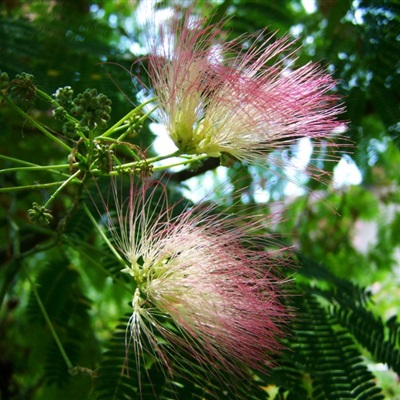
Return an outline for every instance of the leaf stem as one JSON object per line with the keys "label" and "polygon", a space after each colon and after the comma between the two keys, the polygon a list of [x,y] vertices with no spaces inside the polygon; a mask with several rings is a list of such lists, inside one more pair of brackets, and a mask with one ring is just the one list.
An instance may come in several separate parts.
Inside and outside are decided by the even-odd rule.
{"label": "leaf stem", "polygon": [[49,205],[55,198],[62,189],[66,186],[75,178],[81,173],[81,170],[77,170],[77,171],[61,184],[57,190],[53,193],[44,205],[44,206],[46,209]]}
{"label": "leaf stem", "polygon": [[69,370],[70,370],[74,367],[67,354],[56,331],[46,310],[38,292],[36,286],[25,267],[24,272],[28,279],[32,288],[34,295],[43,315],[48,326],[54,339],[59,350]]}
{"label": "leaf stem", "polygon": [[156,166],[152,169],[154,172],[168,169],[172,167],[190,164],[194,162],[201,161],[205,159],[209,158],[209,156],[205,154],[197,156],[185,160],[174,163],[167,165]]}
{"label": "leaf stem", "polygon": [[36,166],[36,164],[23,160],[8,156],[7,156],[0,154],[0,159],[5,159],[3,160],[11,161],[15,163],[18,163],[23,165],[32,166]]}
{"label": "leaf stem", "polygon": [[91,221],[94,225],[96,229],[99,233],[116,258],[121,265],[125,268],[127,267],[126,263],[120,255],[116,250],[102,230],[101,230],[92,214],[88,208],[86,204],[83,204],[83,207],[86,213]]}
{"label": "leaf stem", "polygon": [[[157,107],[153,107],[152,109],[145,114],[140,118],[122,134],[117,138],[117,141],[120,141],[124,139],[135,126],[139,125],[148,118],[151,114]],[[149,102],[147,102],[142,105],[145,105]],[[113,148],[113,147],[114,146],[110,147]],[[135,109],[136,110],[139,108]]]}
{"label": "leaf stem", "polygon": [[60,175],[67,177],[71,176],[67,173],[63,173],[59,171],[54,171],[54,169],[66,169],[70,167],[70,165],[66,164],[59,164],[61,165],[42,166],[38,165],[34,166],[16,167],[9,168],[0,170],[0,174],[12,172],[25,171],[46,171],[59,174]]}
{"label": "leaf stem", "polygon": [[[46,100],[51,103],[51,104],[55,109],[57,108],[61,108],[67,111],[64,106],[62,106],[53,98],[45,92],[41,90],[36,87],[36,93],[40,95],[44,100]],[[79,120],[74,117],[67,112],[66,115],[66,117],[68,120],[73,122],[79,124]],[[85,136],[80,134],[80,137],[85,138]]]}
{"label": "leaf stem", "polygon": [[182,153],[180,150],[176,150],[176,151],[167,155],[162,155],[149,158],[144,161],[147,163],[152,163],[167,159],[169,158],[178,157],[182,155]]}
{"label": "leaf stem", "polygon": [[58,182],[53,182],[41,184],[37,184],[22,186],[10,187],[0,188],[0,193],[13,192],[17,191],[30,190],[43,189],[59,185],[64,183],[66,181],[56,181]]}
{"label": "leaf stem", "polygon": [[2,95],[2,96],[9,105],[22,116],[29,121],[37,128],[49,138],[55,142],[66,150],[70,153],[73,149],[61,140],[59,139],[49,131],[41,124],[34,119],[26,113],[19,107],[16,105],[11,101],[10,101],[8,97],[4,95]]}
{"label": "leaf stem", "polygon": [[[116,128],[120,127],[120,126],[132,116],[134,115],[144,107],[148,104],[155,100],[151,99],[147,101],[139,105],[139,106],[132,110],[121,119],[105,132],[99,137],[107,137],[113,134]],[[149,113],[145,114],[146,118]],[[151,112],[153,111],[152,109]]]}
{"label": "leaf stem", "polygon": [[0,159],[10,161],[17,164],[21,164],[23,166],[1,169],[0,174],[3,174],[11,172],[26,171],[39,171],[41,170],[63,176],[67,178],[71,175],[58,171],[58,169],[67,169],[72,167],[70,166],[78,166],[78,163],[69,164],[49,165],[44,166],[36,164],[22,160],[0,154]]}
{"label": "leaf stem", "polygon": [[[161,161],[169,158],[182,156],[180,150],[178,150],[174,152],[167,155],[157,156],[150,158],[132,162],[124,164],[122,164],[116,167],[115,171],[112,171],[116,174],[117,174],[119,170],[123,170],[127,168],[138,166],[141,164],[151,164],[155,162]],[[184,161],[183,164],[192,162],[189,160],[191,159]],[[114,175],[111,171],[110,175]]]}
{"label": "leaf stem", "polygon": [[[125,289],[128,293],[132,294],[132,289],[128,288],[125,283],[121,280],[115,275],[108,270],[98,261],[85,252],[84,249],[85,248],[93,252],[93,247],[86,243],[81,241],[75,240],[72,238],[63,238],[63,242],[67,244],[76,249],[79,253],[81,255],[87,259],[95,266],[100,270],[106,275],[110,277],[117,283]],[[101,254],[104,253],[95,248],[94,250]],[[124,264],[125,268],[127,266]]]}

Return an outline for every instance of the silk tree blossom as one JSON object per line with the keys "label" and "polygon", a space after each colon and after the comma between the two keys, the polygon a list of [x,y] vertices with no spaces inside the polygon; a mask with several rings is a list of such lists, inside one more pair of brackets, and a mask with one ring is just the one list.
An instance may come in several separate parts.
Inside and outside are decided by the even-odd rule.
{"label": "silk tree blossom", "polygon": [[[278,272],[285,263],[281,250],[265,251],[265,240],[257,234],[266,221],[246,221],[242,218],[220,215],[211,207],[195,206],[174,217],[174,207],[168,207],[165,193],[160,185],[153,186],[148,182],[140,186],[131,180],[129,199],[123,202],[118,199],[118,190],[113,185],[118,222],[116,226],[109,217],[110,226],[117,249],[123,254],[126,264],[124,271],[131,275],[133,284],[132,313],[129,324],[129,334],[135,351],[137,364],[146,353],[159,362],[172,374],[177,354],[184,355],[207,373],[218,375],[221,371],[228,372],[233,376],[242,375],[247,367],[262,370],[273,364],[272,356],[282,348],[280,341],[284,334],[284,327],[290,313],[281,303],[283,295],[283,281]],[[257,248],[253,242],[258,239]]]}
{"label": "silk tree blossom", "polygon": [[[222,42],[217,40],[224,22],[215,26],[206,24],[204,20],[190,16],[193,10],[189,7],[182,19],[173,21],[169,30],[160,29],[158,39],[150,45],[149,70],[151,82],[158,99],[159,110],[158,117],[165,126],[169,135],[183,154],[206,154],[212,157],[219,157],[224,154],[240,160],[261,165],[266,163],[266,154],[275,149],[293,144],[299,138],[310,138],[319,140],[331,137],[333,132],[344,130],[345,124],[336,118],[343,111],[343,107],[337,104],[337,97],[329,93],[335,88],[335,81],[317,65],[310,63],[295,70],[291,67],[295,60],[293,42],[287,37],[276,39],[274,35],[269,36],[263,31],[256,36],[243,36],[240,41]],[[167,42],[175,44],[160,48],[154,43]]]}
{"label": "silk tree blossom", "polygon": [[203,118],[205,108],[220,80],[212,67],[218,57],[213,46],[217,41],[219,26],[202,26],[204,21],[191,15],[189,10],[182,19],[173,19],[171,26],[160,26],[158,33],[149,44],[150,49],[149,60],[149,72],[152,85],[158,100],[158,117],[165,125],[171,138],[179,149],[188,154],[196,151],[196,140],[194,136],[194,129]]}

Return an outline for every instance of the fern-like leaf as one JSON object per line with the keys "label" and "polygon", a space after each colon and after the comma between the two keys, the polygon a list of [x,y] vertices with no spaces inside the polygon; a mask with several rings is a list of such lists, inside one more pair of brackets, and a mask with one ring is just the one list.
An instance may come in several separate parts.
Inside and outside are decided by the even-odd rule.
{"label": "fern-like leaf", "polygon": [[[128,400],[141,399],[174,400],[178,399],[187,400],[204,400],[235,399],[258,400],[268,398],[268,394],[262,389],[261,382],[251,382],[256,377],[249,374],[246,385],[239,384],[225,371],[220,372],[219,380],[210,378],[206,371],[199,369],[195,359],[191,360],[188,355],[181,356],[177,353],[173,367],[174,372],[173,376],[160,364],[154,362],[154,360],[146,355],[135,355],[134,351],[126,346],[127,335],[126,328],[131,315],[126,315],[120,322],[105,354],[99,371],[100,375],[95,390],[97,394],[96,400]],[[142,357],[139,366],[136,361],[137,357]]]}
{"label": "fern-like leaf", "polygon": [[[346,330],[337,326],[333,317],[330,313],[328,308],[323,307],[316,296],[308,293],[308,288],[304,288],[304,294],[296,300],[299,308],[294,326],[295,336],[295,343],[292,343],[291,350],[296,354],[292,357],[295,365],[308,376],[311,384],[311,395],[314,400],[335,400],[340,398],[357,399],[367,398],[371,400],[383,399],[380,388],[375,385],[374,378],[367,368],[350,333]],[[290,358],[290,352],[285,356]]]}
{"label": "fern-like leaf", "polygon": [[[385,338],[386,335],[384,323],[367,310],[363,309],[353,310],[334,307],[333,314],[337,317],[338,321],[350,331],[362,346],[369,350],[377,362],[385,363],[398,374],[400,374],[400,346],[391,340]],[[396,337],[398,328],[386,324],[386,331],[389,331],[389,337]]]}
{"label": "fern-like leaf", "polygon": [[[87,312],[91,302],[82,294],[79,284],[79,273],[69,264],[68,260],[52,253],[48,253],[49,262],[38,275],[36,280],[37,292],[71,362],[75,364],[84,348],[85,336],[89,326],[89,317]],[[69,382],[70,377],[66,363],[54,341],[49,339],[44,370],[47,383],[62,386]],[[27,308],[28,318],[32,323],[39,322],[45,327],[45,320],[34,293],[31,292]],[[48,340],[49,331],[46,326],[43,333]]]}
{"label": "fern-like leaf", "polygon": [[386,324],[379,318],[366,308],[370,300],[367,290],[348,281],[335,276],[320,264],[316,265],[308,260],[304,263],[303,274],[305,270],[308,276],[318,276],[319,281],[325,280],[330,286],[328,289],[321,289],[317,287],[313,287],[310,291],[329,301],[332,306],[330,313],[341,326],[347,329],[362,346],[369,351],[376,361],[385,363],[397,373],[400,374],[400,328],[395,318],[390,319]]}

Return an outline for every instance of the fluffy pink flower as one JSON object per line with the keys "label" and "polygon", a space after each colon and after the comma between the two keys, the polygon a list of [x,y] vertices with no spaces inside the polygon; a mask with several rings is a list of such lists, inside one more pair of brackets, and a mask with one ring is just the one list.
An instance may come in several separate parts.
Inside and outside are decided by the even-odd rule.
{"label": "fluffy pink flower", "polygon": [[262,238],[255,249],[253,241],[260,237],[257,233],[265,222],[245,221],[241,218],[215,214],[212,207],[187,209],[176,217],[172,217],[173,207],[167,207],[166,196],[160,185],[152,187],[149,183],[140,186],[132,181],[129,198],[124,202],[119,201],[117,191],[114,185],[117,213],[118,229],[110,222],[117,248],[124,256],[126,263],[125,271],[131,275],[134,285],[132,305],[133,311],[130,321],[129,329],[138,364],[145,353],[150,355],[172,373],[176,354],[185,355],[196,363],[203,371],[216,375],[222,370],[235,375],[245,374],[245,368],[249,367],[260,370],[272,364],[272,355],[282,348],[279,340],[284,334],[284,326],[290,312],[282,306],[282,280],[277,272],[283,261],[281,250],[269,251],[265,249],[266,241]]}
{"label": "fluffy pink flower", "polygon": [[[337,118],[344,108],[336,103],[336,97],[328,93],[335,87],[335,81],[317,65],[310,63],[298,69],[293,69],[290,65],[295,59],[291,41],[287,38],[277,39],[270,37],[265,38],[265,32],[259,33],[258,37],[243,36],[239,42],[218,42],[218,35],[223,23],[216,26],[206,25],[204,20],[191,14],[194,9],[188,8],[181,19],[174,19],[168,29],[160,29],[158,38],[151,46],[152,51],[149,56],[149,73],[153,87],[158,99],[159,117],[176,145],[185,154],[206,154],[215,158],[225,154],[241,160],[265,165],[267,153],[282,146],[293,144],[295,140],[304,137],[318,139],[330,137],[333,131],[345,126]],[[254,43],[246,50],[242,50],[250,41]],[[160,43],[170,43],[161,47]]]}

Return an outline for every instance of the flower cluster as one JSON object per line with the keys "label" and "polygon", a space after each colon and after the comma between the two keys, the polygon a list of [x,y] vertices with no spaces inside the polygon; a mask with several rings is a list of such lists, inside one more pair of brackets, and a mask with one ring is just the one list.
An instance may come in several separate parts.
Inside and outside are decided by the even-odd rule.
{"label": "flower cluster", "polygon": [[336,103],[336,97],[328,93],[335,87],[335,81],[317,65],[310,63],[298,69],[292,69],[292,64],[295,59],[292,43],[288,37],[278,38],[267,35],[265,31],[260,32],[257,37],[245,36],[238,42],[233,41],[222,43],[217,40],[222,23],[216,26],[207,24],[202,18],[194,17],[189,10],[182,19],[173,20],[169,30],[163,27],[150,45],[149,68],[151,82],[158,100],[159,117],[176,146],[185,154],[206,154],[212,157],[227,155],[236,159],[262,165],[266,164],[266,154],[279,147],[292,144],[298,139],[304,137],[318,139],[329,137],[333,131],[342,129],[345,125],[336,118],[344,109]]}
{"label": "flower cluster", "polygon": [[[109,216],[110,229],[114,234],[114,243],[124,256],[126,267],[124,271],[130,274],[134,283],[132,305],[133,311],[129,325],[129,336],[135,350],[137,364],[148,353],[172,374],[174,352],[185,355],[203,370],[218,375],[220,370],[229,371],[235,376],[244,374],[245,369],[261,370],[273,363],[273,355],[280,350],[285,324],[291,313],[282,302],[284,280],[279,275],[277,267],[282,263],[282,249],[271,252],[259,232],[264,232],[265,216],[244,223],[243,218],[221,215],[211,207],[195,206],[174,217],[174,207],[169,206],[162,185],[153,185],[145,178],[140,185],[131,178],[130,194],[125,202],[118,199],[118,190],[113,185],[117,216],[117,230]],[[218,40],[223,23],[208,26],[203,19],[195,16],[190,7],[181,18],[173,19],[170,25],[162,26],[150,46],[148,70],[158,104],[158,116],[182,155],[194,154],[235,159],[260,165],[266,163],[266,154],[279,147],[293,144],[298,138],[324,139],[344,124],[336,118],[343,110],[330,93],[335,81],[319,67],[311,63],[293,70],[291,64],[295,57],[288,38],[277,39],[263,31],[257,37],[245,37],[239,42],[222,43]],[[257,238],[257,246],[252,245]]]}
{"label": "flower cluster", "polygon": [[101,128],[105,128],[110,118],[111,107],[111,100],[107,98],[104,94],[98,93],[96,89],[87,89],[82,93],[78,94],[76,98],[72,100],[73,107],[71,110],[71,114],[77,118],[81,118],[80,123],[81,126],[86,126],[90,129],[93,129],[97,126]]}
{"label": "flower cluster", "polygon": [[[118,197],[117,186],[113,186],[118,222],[116,227],[110,215],[110,229],[114,234],[114,242],[126,260],[127,266],[124,271],[131,275],[135,284],[132,303],[133,312],[130,321],[130,332],[138,364],[144,353],[150,354],[172,373],[171,352],[184,354],[193,360],[205,370],[215,374],[222,368],[234,374],[243,374],[243,366],[259,370],[272,363],[271,355],[282,349],[279,340],[283,335],[283,327],[288,316],[288,310],[281,305],[282,283],[276,268],[280,262],[275,251],[265,251],[265,243],[256,249],[249,247],[250,240],[265,222],[257,221],[248,222],[241,228],[244,220],[215,213],[212,207],[195,206],[174,217],[174,208],[168,206],[165,191],[162,187],[146,181],[139,185],[132,177],[129,198],[122,202]],[[168,319],[177,329],[172,329],[163,324]]]}

